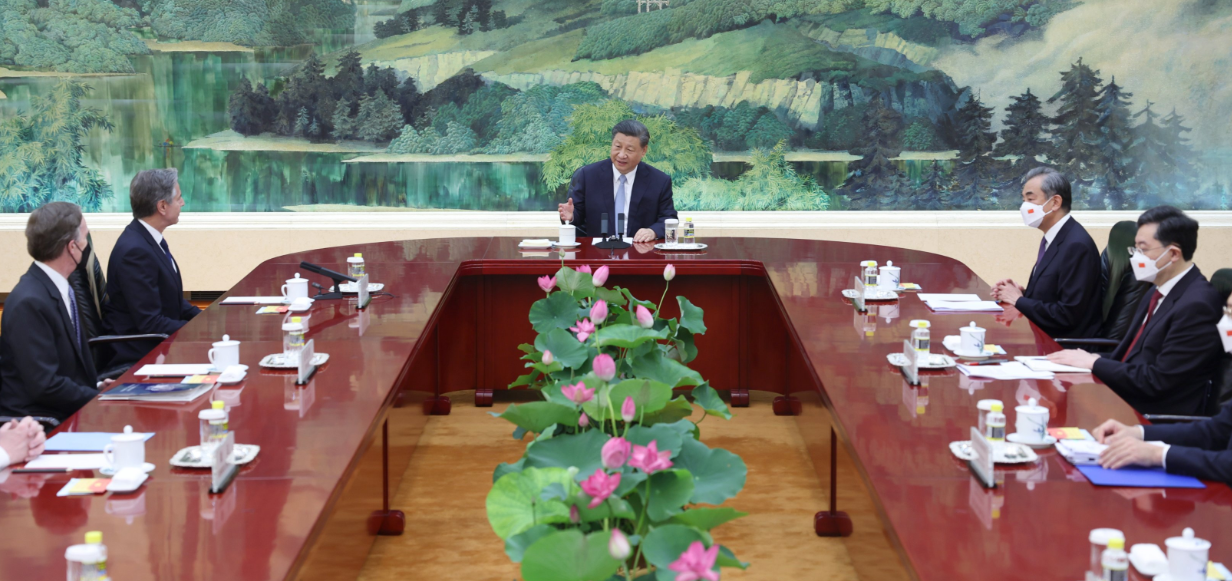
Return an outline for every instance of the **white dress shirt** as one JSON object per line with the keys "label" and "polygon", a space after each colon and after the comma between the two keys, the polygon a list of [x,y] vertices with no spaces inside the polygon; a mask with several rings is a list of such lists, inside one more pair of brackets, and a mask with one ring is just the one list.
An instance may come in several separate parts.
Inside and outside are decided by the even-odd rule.
{"label": "white dress shirt", "polygon": [[41,262],[35,261],[35,264],[46,273],[56,287],[60,294],[66,311],[72,321],[72,308],[70,304],[69,293],[69,283],[66,278],[49,266]]}
{"label": "white dress shirt", "polygon": [[[631,198],[632,190],[636,175],[637,167],[636,165],[628,174],[624,174],[626,178],[625,191],[625,203],[623,208],[617,208],[617,213],[623,213],[626,218],[626,232],[620,235],[626,237],[629,224]],[[615,196],[620,187],[619,181],[621,174],[613,163],[613,199],[615,202]],[[612,223],[615,224],[615,215]]]}
{"label": "white dress shirt", "polygon": [[[160,246],[159,250],[161,251],[161,244],[164,238],[163,234],[155,228],[143,220],[137,220],[142,225],[143,225],[153,238],[156,245]],[[178,272],[178,267],[173,259],[165,252],[165,253],[172,264],[174,272]]]}
{"label": "white dress shirt", "polygon": [[[1159,285],[1156,290],[1165,298],[1183,277],[1187,275],[1189,271],[1193,269],[1195,265],[1190,265],[1188,268],[1162,285]],[[1156,306],[1152,314],[1157,311],[1162,304],[1163,300],[1161,299]]]}
{"label": "white dress shirt", "polygon": [[[1161,455],[1161,465],[1166,471],[1166,456],[1171,446],[1172,445],[1166,444],[1162,444],[1163,451]],[[1139,431],[1139,437],[1144,438],[1145,431],[1143,426],[1137,426]]]}
{"label": "white dress shirt", "polygon": [[1071,215],[1066,214],[1045,233],[1045,249],[1048,248],[1059,233],[1064,224],[1071,219]]}
{"label": "white dress shirt", "polygon": [[[0,448],[0,469],[3,469],[11,464],[11,459],[7,452],[2,448]],[[7,478],[7,473],[4,478],[0,479],[0,483],[3,483]]]}

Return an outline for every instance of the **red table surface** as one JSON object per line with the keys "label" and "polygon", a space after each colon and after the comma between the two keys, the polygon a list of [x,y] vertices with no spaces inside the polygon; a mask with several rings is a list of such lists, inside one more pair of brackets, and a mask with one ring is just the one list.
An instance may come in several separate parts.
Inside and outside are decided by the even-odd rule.
{"label": "red table surface", "polygon": [[[997,470],[1000,487],[986,491],[948,451],[948,442],[967,438],[979,399],[996,398],[1012,406],[1034,396],[1052,411],[1050,425],[1092,427],[1107,417],[1136,422],[1135,412],[1104,385],[1066,381],[972,382],[952,372],[930,375],[926,386],[908,386],[884,356],[900,349],[912,318],[930,319],[935,342],[972,320],[988,330],[987,342],[1004,346],[1011,355],[1042,354],[1059,348],[1024,319],[986,314],[937,315],[908,293],[893,305],[861,315],[840,298],[865,259],[902,266],[902,281],[918,283],[928,292],[988,292],[988,286],[961,263],[940,255],[874,245],[779,239],[722,238],[701,253],[664,255],[644,245],[614,252],[592,248],[588,241],[566,256],[570,264],[611,265],[610,285],[622,285],[622,276],[643,286],[669,262],[677,267],[676,289],[704,283],[688,277],[744,277],[767,281],[771,291],[754,309],[780,312],[793,339],[778,360],[773,339],[763,345],[750,386],[756,388],[758,375],[784,376],[789,351],[799,351],[817,381],[791,382],[786,390],[801,399],[823,402],[873,496],[892,541],[919,579],[1079,579],[1088,564],[1087,532],[1097,526],[1123,529],[1130,543],[1158,543],[1189,525],[1214,544],[1212,558],[1226,555],[1232,539],[1232,489],[1215,482],[1203,490],[1106,489],[1092,486],[1052,451],[1028,468]],[[454,324],[440,307],[468,276],[533,286],[532,275],[550,274],[560,265],[556,252],[518,252],[516,238],[408,240],[323,249],[269,259],[233,287],[230,295],[278,294],[282,282],[294,274],[325,283],[297,266],[302,259],[345,272],[345,258],[362,251],[371,277],[396,297],[377,297],[363,314],[344,301],[320,301],[313,307],[310,336],[331,358],[307,388],[295,388],[288,374],[258,369],[257,360],[281,349],[280,315],[254,315],[255,306],[212,306],[139,363],[204,363],[209,344],[226,333],[242,341],[241,361],[251,368],[242,386],[217,394],[232,403],[231,422],[240,442],[261,445],[261,454],[223,495],[208,495],[208,476],[167,466],[167,457],[198,440],[196,414],[207,400],[176,406],[93,401],[61,428],[79,431],[119,431],[125,425],[158,434],[147,443],[146,454],[159,467],[138,494],[57,498],[69,475],[10,475],[0,487],[0,570],[5,578],[50,579],[64,575],[63,550],[89,530],[104,530],[114,576],[121,579],[280,579],[295,575],[363,453],[373,441],[400,388],[413,389],[419,378],[407,370],[434,330]],[[825,422],[807,406],[795,419],[803,429]],[[829,446],[821,431],[802,429],[810,449]],[[499,323],[525,335],[524,310]],[[808,549],[811,523],[801,523],[798,549]],[[708,310],[706,319],[721,326],[726,314]]]}

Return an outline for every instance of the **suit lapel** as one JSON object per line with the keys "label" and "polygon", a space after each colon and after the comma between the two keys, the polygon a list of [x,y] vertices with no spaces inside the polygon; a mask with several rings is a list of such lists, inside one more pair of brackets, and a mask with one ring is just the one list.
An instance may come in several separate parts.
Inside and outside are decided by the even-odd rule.
{"label": "suit lapel", "polygon": [[[1154,314],[1152,314],[1142,333],[1142,338],[1135,347],[1136,350],[1141,350],[1146,337],[1170,311],[1176,302],[1180,300],[1188,286],[1192,283],[1195,277],[1202,276],[1195,265],[1192,271],[1186,274],[1171,290],[1168,295],[1163,298]],[[1149,293],[1145,298],[1149,305]]]}
{"label": "suit lapel", "polygon": [[1028,286],[1032,286],[1045,270],[1060,251],[1060,248],[1073,222],[1072,218],[1062,226],[1054,240],[1049,244],[1045,253],[1040,262],[1033,271]]}
{"label": "suit lapel", "polygon": [[[649,171],[647,171],[644,163],[639,162],[637,170],[637,176],[634,181],[632,190],[630,194],[629,214],[626,219],[631,223],[639,204],[645,196],[648,188]],[[631,224],[629,224],[630,229],[633,229]]]}
{"label": "suit lapel", "polygon": [[182,293],[182,283],[177,269],[171,267],[171,258],[165,253],[160,245],[155,241],[146,228],[135,219],[128,227],[134,229],[141,238],[152,248],[159,260],[157,260],[158,267],[166,273],[172,281],[177,284],[177,292]]}
{"label": "suit lapel", "polygon": [[32,264],[27,272],[40,282],[55,304],[55,309],[60,317],[62,329],[70,339],[70,343],[73,345],[75,354],[81,364],[85,367],[85,362],[82,351],[82,346],[73,325],[66,305],[60,292],[52,280],[36,265]]}

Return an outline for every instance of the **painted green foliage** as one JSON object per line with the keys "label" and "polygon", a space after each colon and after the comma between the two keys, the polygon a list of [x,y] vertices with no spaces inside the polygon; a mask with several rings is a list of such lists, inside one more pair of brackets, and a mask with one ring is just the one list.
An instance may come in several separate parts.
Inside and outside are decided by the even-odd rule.
{"label": "painted green foliage", "polygon": [[133,66],[126,56],[148,54],[148,48],[129,28],[140,25],[140,16],[134,9],[122,8],[106,0],[50,0],[43,8],[34,0],[0,0],[0,64],[75,73],[106,72],[133,72]]}
{"label": "painted green foliage", "polygon": [[113,126],[99,111],[81,106],[81,100],[88,95],[88,87],[80,83],[62,80],[50,95],[33,100],[27,113],[0,123],[0,207],[9,212],[28,212],[49,201],[66,201],[76,203],[87,211],[98,210],[102,200],[109,192],[109,186],[99,172],[84,165],[82,158],[83,139],[92,128],[108,130]]}

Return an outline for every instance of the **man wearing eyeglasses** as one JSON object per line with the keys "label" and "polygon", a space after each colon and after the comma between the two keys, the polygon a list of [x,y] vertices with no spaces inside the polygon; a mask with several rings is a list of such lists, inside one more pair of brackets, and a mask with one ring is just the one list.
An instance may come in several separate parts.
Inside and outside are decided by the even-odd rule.
{"label": "man wearing eyeglasses", "polygon": [[1173,206],[1159,206],[1140,215],[1134,248],[1129,248],[1132,266],[1136,279],[1156,285],[1139,303],[1132,328],[1113,353],[1105,358],[1079,350],[1066,350],[1048,355],[1052,362],[1088,369],[1141,413],[1192,415],[1203,415],[1211,397],[1210,386],[1222,349],[1216,326],[1222,315],[1222,302],[1218,293],[1192,262],[1197,242],[1198,223]]}

